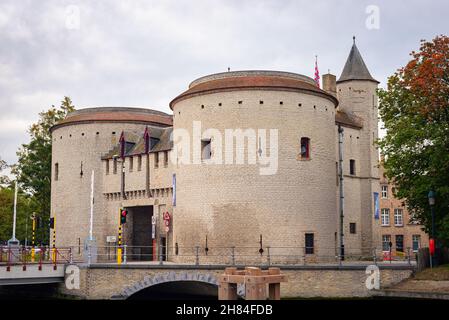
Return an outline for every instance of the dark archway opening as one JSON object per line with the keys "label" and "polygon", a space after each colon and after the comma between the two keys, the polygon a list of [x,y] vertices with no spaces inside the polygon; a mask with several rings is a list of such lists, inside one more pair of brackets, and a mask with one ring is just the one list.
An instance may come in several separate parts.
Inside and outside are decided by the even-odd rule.
{"label": "dark archway opening", "polygon": [[129,212],[123,232],[124,236],[124,244],[128,244],[127,256],[127,260],[132,261],[150,261],[154,260],[156,248],[153,248],[155,242],[152,238],[152,226],[153,206],[136,206],[126,208]]}
{"label": "dark archway opening", "polygon": [[218,287],[219,286],[203,282],[193,281],[174,281],[172,282],[167,282],[158,284],[139,291],[129,297],[130,300],[218,300]]}

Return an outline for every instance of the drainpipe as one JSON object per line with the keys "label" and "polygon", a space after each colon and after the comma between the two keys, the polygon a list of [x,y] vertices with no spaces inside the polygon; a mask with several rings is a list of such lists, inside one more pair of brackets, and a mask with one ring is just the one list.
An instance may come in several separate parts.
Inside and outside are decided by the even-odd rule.
{"label": "drainpipe", "polygon": [[339,220],[340,228],[340,261],[343,261],[345,253],[344,250],[344,199],[343,176],[343,141],[344,131],[340,124],[339,126],[338,124],[339,144],[339,187],[340,195],[339,199],[340,215],[340,222]]}

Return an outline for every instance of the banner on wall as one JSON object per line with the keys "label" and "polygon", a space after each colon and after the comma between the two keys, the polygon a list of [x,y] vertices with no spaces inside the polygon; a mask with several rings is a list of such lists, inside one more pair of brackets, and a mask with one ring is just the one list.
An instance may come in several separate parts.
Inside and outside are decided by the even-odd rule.
{"label": "banner on wall", "polygon": [[375,192],[373,193],[374,197],[374,217],[375,219],[379,219],[379,193],[377,192]]}
{"label": "banner on wall", "polygon": [[176,206],[176,174],[173,174],[172,184],[172,188],[173,192],[172,191],[173,196],[172,203],[173,206]]}

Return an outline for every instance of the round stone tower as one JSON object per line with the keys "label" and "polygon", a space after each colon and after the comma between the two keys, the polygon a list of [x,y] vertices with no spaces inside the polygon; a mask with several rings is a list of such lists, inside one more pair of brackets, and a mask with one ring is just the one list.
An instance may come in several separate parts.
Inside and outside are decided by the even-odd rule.
{"label": "round stone tower", "polygon": [[162,112],[140,108],[111,107],[81,109],[71,113],[62,121],[51,128],[52,136],[52,172],[51,195],[51,216],[55,217],[56,231],[56,246],[61,247],[72,246],[76,248],[74,253],[81,253],[84,240],[88,237],[89,229],[91,182],[91,173],[94,169],[95,175],[94,236],[104,242],[104,226],[106,219],[106,212],[103,208],[102,183],[102,167],[101,156],[112,149],[118,142],[122,131],[144,131],[145,126],[152,125],[164,127],[171,126],[172,122],[171,116]]}
{"label": "round stone tower", "polygon": [[[169,104],[173,111],[174,135],[173,159],[176,177],[176,204],[173,215],[174,223],[174,240],[179,250],[179,256],[188,255],[195,246],[199,246],[202,254],[207,251],[209,261],[230,260],[234,254],[235,263],[239,263],[239,256],[248,261],[248,256],[265,260],[269,249],[272,262],[295,262],[306,256],[311,259],[319,256],[333,258],[335,254],[337,224],[336,195],[336,178],[335,109],[338,103],[335,97],[318,88],[312,78],[297,74],[273,71],[240,71],[215,74],[200,78],[192,82],[187,90]],[[190,147],[182,136],[190,135]]]}

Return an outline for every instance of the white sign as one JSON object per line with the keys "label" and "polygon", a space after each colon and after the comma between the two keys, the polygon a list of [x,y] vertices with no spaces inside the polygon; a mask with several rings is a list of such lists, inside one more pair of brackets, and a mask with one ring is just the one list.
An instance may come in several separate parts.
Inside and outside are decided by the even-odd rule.
{"label": "white sign", "polygon": [[169,230],[169,228],[170,227],[166,226],[165,230],[168,234]]}
{"label": "white sign", "polygon": [[368,275],[366,280],[365,283],[367,289],[370,290],[374,290],[372,289],[379,290],[380,288],[380,270],[378,266],[376,265],[368,265],[365,272],[367,276]]}
{"label": "white sign", "polygon": [[156,224],[152,224],[152,239],[155,239],[156,238],[155,233],[155,228],[156,230],[155,225]]}
{"label": "white sign", "polygon": [[70,265],[65,268],[65,284],[67,289],[69,290],[80,289],[80,270],[78,266],[74,265]]}
{"label": "white sign", "polygon": [[153,215],[151,219],[152,226],[153,225],[157,224],[156,223],[156,217]]}
{"label": "white sign", "polygon": [[107,242],[109,243],[116,242],[116,236],[107,236],[106,239]]}

